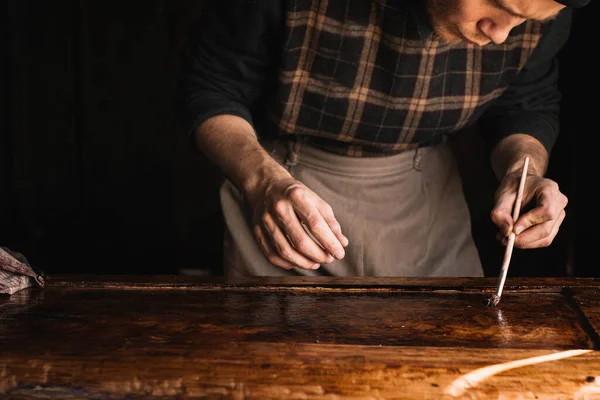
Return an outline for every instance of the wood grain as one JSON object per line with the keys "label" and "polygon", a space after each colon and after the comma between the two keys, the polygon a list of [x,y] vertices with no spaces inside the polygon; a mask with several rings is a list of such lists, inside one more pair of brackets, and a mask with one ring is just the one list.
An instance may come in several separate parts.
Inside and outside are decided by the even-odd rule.
{"label": "wood grain", "polygon": [[0,398],[9,400],[53,398],[76,399],[167,399],[403,399],[490,398],[589,399],[600,398],[600,353],[597,348],[598,310],[598,290],[590,286],[594,281],[530,280],[529,285],[506,292],[500,305],[493,309],[484,307],[487,294],[477,290],[494,281],[483,279],[468,281],[438,278],[433,286],[417,286],[421,279],[365,279],[371,285],[361,288],[354,279],[325,279],[320,286],[301,285],[294,279],[290,281],[259,279],[220,284],[195,277],[165,279],[121,276],[105,280],[101,277],[65,277],[61,280],[50,279],[46,288],[22,291],[10,297],[0,297]]}
{"label": "wood grain", "polygon": [[[4,393],[7,400],[39,398],[99,399],[122,398],[155,398],[258,399],[442,399],[449,398],[494,399],[593,399],[599,396],[600,353],[596,352],[560,352],[544,350],[441,348],[421,347],[386,347],[248,342],[199,347],[157,341],[155,346],[131,349],[125,347],[111,354],[63,352],[44,353],[30,356],[25,363],[14,353],[0,357],[0,393]],[[515,368],[501,364],[530,359],[533,364]],[[545,362],[538,357],[558,355],[566,358]],[[495,365],[501,370],[497,373],[485,369]]]}
{"label": "wood grain", "polygon": [[591,338],[592,337],[596,344],[596,349],[600,349],[600,289],[569,288],[567,294],[577,308],[582,314],[581,318],[584,326],[588,331]]}
{"label": "wood grain", "polygon": [[[265,290],[282,288],[289,289],[305,288],[311,290],[338,289],[348,290],[355,289],[362,291],[372,289],[382,290],[391,289],[424,290],[425,291],[434,290],[487,291],[494,292],[498,279],[494,277],[482,278],[413,278],[391,277],[380,278],[376,277],[246,277],[242,278],[212,277],[201,277],[177,275],[158,275],[54,275],[49,277],[47,285],[56,287],[105,288],[130,289],[139,288],[143,289],[176,288],[211,290],[209,289],[221,290],[226,287]],[[561,293],[565,287],[592,288],[600,288],[600,278],[532,278],[528,277],[510,278],[506,282],[505,291]]]}
{"label": "wood grain", "polygon": [[253,341],[371,345],[555,349],[593,348],[593,344],[579,324],[575,311],[558,294],[506,294],[503,306],[493,310],[485,309],[485,296],[473,294],[431,293],[372,293],[356,294],[334,293],[279,293],[232,291],[211,292],[201,291],[140,291],[51,289],[44,292],[43,303],[26,312],[1,321],[0,336],[5,338],[0,345],[0,351],[24,345],[27,341],[45,331],[44,341],[26,345],[34,353],[50,345],[57,350],[67,345],[71,351],[84,352],[89,351],[87,338],[94,337],[99,351],[104,352],[126,341],[129,346],[152,346],[156,336],[174,343],[201,346],[222,343]]}

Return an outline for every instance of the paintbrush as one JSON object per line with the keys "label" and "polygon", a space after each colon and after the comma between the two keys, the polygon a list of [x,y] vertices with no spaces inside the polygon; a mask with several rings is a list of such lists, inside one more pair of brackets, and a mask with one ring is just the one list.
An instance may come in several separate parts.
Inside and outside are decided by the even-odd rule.
{"label": "paintbrush", "polygon": [[529,157],[525,157],[524,163],[513,211],[513,231],[510,233],[505,251],[504,258],[500,274],[500,277],[496,294],[492,295],[492,297],[487,300],[487,307],[495,307],[500,301],[510,262],[514,245],[515,235],[514,230],[514,226],[519,216],[525,183],[529,161]]}

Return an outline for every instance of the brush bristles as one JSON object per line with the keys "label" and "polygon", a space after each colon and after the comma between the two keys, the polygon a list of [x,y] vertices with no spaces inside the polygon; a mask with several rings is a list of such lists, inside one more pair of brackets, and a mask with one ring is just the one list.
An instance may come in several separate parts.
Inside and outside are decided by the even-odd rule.
{"label": "brush bristles", "polygon": [[497,295],[495,293],[492,297],[487,300],[487,307],[496,307],[500,300],[500,297]]}

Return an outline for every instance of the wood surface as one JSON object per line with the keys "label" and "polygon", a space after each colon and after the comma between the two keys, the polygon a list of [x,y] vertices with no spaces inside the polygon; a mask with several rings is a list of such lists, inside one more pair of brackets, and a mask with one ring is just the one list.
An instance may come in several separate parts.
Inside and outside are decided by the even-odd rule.
{"label": "wood surface", "polygon": [[414,399],[464,398],[471,399],[595,399],[600,395],[599,377],[600,355],[592,350],[567,350],[471,349],[435,347],[358,346],[342,345],[250,342],[195,347],[161,341],[158,337],[154,345],[145,347],[125,346],[112,354],[89,350],[81,354],[64,348],[61,352],[29,354],[25,363],[16,355],[3,356],[0,360],[0,370],[4,377],[4,392],[8,400],[39,398],[100,399],[115,398],[139,399],[163,398],[254,399]]}
{"label": "wood surface", "polygon": [[[382,278],[374,277],[246,277],[242,278],[210,277],[200,277],[175,275],[52,275],[46,284],[51,287],[112,288],[128,289],[139,288],[177,288],[209,290],[221,290],[225,288],[245,288],[257,290],[265,290],[281,288],[287,289],[292,288],[297,289],[304,288],[311,290],[343,289],[347,291],[354,289],[361,291],[398,289],[417,290],[431,290],[486,291],[494,292],[497,282],[497,277],[479,278],[413,278],[391,277]],[[515,278],[509,277],[506,282],[505,290],[523,292],[532,291],[553,292],[560,293],[566,287],[589,288],[600,288],[600,278],[545,278],[523,277]]]}
{"label": "wood surface", "polygon": [[253,399],[315,399],[494,398],[600,399],[600,358],[598,334],[598,279],[509,279],[503,300],[495,309],[485,308],[485,301],[493,287],[494,279],[453,279],[365,278],[361,287],[359,279],[301,278],[204,279],[196,277],[63,276],[49,278],[46,288],[23,291],[11,296],[0,297],[0,398],[7,399],[65,398],[70,399],[154,398]]}
{"label": "wood surface", "polygon": [[587,329],[591,337],[596,343],[600,343],[600,289],[580,288],[568,288],[566,294],[571,300],[572,304],[575,304],[577,309],[581,312],[580,318]]}

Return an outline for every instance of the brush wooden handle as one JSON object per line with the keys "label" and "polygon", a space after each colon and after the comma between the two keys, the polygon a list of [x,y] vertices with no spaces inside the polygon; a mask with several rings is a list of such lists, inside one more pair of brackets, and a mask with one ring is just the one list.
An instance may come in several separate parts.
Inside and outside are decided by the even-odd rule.
{"label": "brush wooden handle", "polygon": [[514,231],[514,225],[519,217],[523,195],[525,183],[528,167],[529,161],[529,157],[526,157],[524,163],[517,193],[517,195],[513,210],[513,230],[510,234],[508,238],[508,242],[506,247],[502,269],[503,271],[508,268],[510,261],[514,244],[515,237],[516,235]]}
{"label": "brush wooden handle", "polygon": [[513,224],[515,223],[519,216],[522,202],[524,189],[526,178],[529,162],[529,157],[526,157],[524,163],[518,189],[517,196],[514,206],[513,213]]}
{"label": "brush wooden handle", "polygon": [[529,162],[529,157],[526,157],[524,163],[517,193],[517,195],[513,210],[513,230],[509,235],[507,245],[505,251],[503,263],[502,265],[500,278],[497,290],[497,296],[500,297],[502,292],[507,275],[508,269],[512,255],[516,235],[514,231],[514,225],[519,217],[523,195],[526,178]]}
{"label": "brush wooden handle", "polygon": [[503,288],[507,275],[507,273],[511,258],[514,245],[515,236],[516,236],[514,232],[511,232],[509,236],[508,241],[505,251],[503,263],[501,270],[501,274],[500,279],[497,290],[497,296],[501,296]]}

